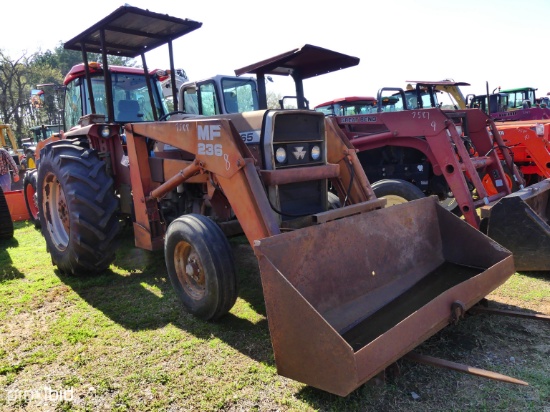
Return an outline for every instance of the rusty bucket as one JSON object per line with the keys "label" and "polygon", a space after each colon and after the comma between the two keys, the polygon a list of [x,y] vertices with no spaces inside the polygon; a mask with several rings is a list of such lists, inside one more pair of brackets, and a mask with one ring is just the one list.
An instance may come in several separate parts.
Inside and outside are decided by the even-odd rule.
{"label": "rusty bucket", "polygon": [[430,197],[278,235],[255,242],[254,250],[259,262],[270,331],[277,369],[279,374],[334,394],[346,396],[448,324],[454,309],[466,310],[507,280],[515,272],[513,259],[510,252],[439,205],[435,197]]}
{"label": "rusty bucket", "polygon": [[550,227],[548,223],[550,216],[550,206],[549,202],[550,188],[550,179],[547,179],[513,193],[499,200],[490,210],[490,214],[487,223],[487,235],[510,250],[513,254],[517,271],[550,271]]}

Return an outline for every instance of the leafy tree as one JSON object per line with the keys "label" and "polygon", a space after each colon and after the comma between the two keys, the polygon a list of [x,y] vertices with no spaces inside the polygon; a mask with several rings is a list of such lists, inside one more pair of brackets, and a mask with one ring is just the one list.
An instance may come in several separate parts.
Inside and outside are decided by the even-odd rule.
{"label": "leafy tree", "polygon": [[[47,60],[51,67],[59,69],[62,74],[64,75],[69,72],[72,67],[78,64],[82,63],[82,53],[78,51],[64,49],[63,45],[61,42],[54,50],[54,52],[48,51],[41,56],[41,58]],[[125,57],[108,55],[108,64],[113,65],[136,67],[136,62],[134,59]],[[102,62],[102,55],[95,53],[88,53],[87,58],[89,62]]]}
{"label": "leafy tree", "polygon": [[[29,127],[41,124],[56,124],[60,122],[60,111],[61,107],[60,102],[62,87],[62,75],[57,66],[55,59],[47,58],[43,58],[43,55],[36,55],[34,59],[30,62],[28,69],[29,99],[27,122]],[[42,99],[30,100],[32,90],[38,90],[43,89]]]}
{"label": "leafy tree", "polygon": [[7,124],[11,124],[14,128],[15,133],[19,140],[24,128],[24,118],[28,104],[28,92],[29,58],[25,54],[15,60],[11,60],[4,52],[0,50],[0,121]]}
{"label": "leafy tree", "polygon": [[[63,79],[72,67],[82,62],[82,52],[63,49],[63,44],[59,43],[55,50],[39,51],[31,55],[24,54],[14,60],[0,49],[0,122],[11,124],[19,141],[29,133],[29,127],[41,124],[55,124],[61,121],[61,104],[63,97]],[[109,64],[136,67],[135,59],[116,56],[108,56]],[[102,61],[101,55],[93,53],[88,53],[88,61]],[[36,98],[31,100],[31,91],[41,89],[44,93],[35,94]]]}
{"label": "leafy tree", "polygon": [[278,94],[272,91],[268,91],[267,94],[267,105],[268,109],[279,109],[280,105],[279,101],[282,99],[282,96],[279,92]]}

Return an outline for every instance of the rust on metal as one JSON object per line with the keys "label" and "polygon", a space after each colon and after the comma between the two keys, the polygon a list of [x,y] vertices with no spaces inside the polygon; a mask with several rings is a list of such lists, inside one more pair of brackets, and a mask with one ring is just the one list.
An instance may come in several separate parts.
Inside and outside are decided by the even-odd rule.
{"label": "rust on metal", "polygon": [[[278,373],[334,394],[345,396],[398,360],[451,322],[451,305],[459,300],[467,310],[508,279],[515,271],[511,253],[465,222],[442,208],[434,196],[325,223],[259,240],[254,243],[254,250],[259,262],[269,325]],[[357,248],[346,247],[352,237]]]}
{"label": "rust on metal", "polygon": [[373,210],[379,209],[383,208],[386,204],[387,200],[383,198],[379,199],[375,199],[360,203],[351,205],[345,208],[339,208],[335,209],[313,215],[313,221],[316,223],[325,223],[329,221],[345,217],[353,214],[369,212]]}
{"label": "rust on metal", "polygon": [[456,325],[460,320],[464,318],[464,315],[466,311],[464,304],[460,301],[456,301],[452,303],[451,308],[451,323],[452,323]]}
{"label": "rust on metal", "polygon": [[167,193],[186,181],[191,177],[199,173],[202,169],[202,165],[198,161],[192,162],[192,164],[181,170],[175,175],[162,184],[157,188],[151,191],[149,198],[153,198],[158,199],[163,197]]}
{"label": "rust on metal", "polygon": [[320,179],[337,178],[340,174],[339,165],[331,164],[309,167],[308,168],[296,169],[262,170],[260,173],[265,184],[270,185],[280,185],[290,183],[294,183]]}

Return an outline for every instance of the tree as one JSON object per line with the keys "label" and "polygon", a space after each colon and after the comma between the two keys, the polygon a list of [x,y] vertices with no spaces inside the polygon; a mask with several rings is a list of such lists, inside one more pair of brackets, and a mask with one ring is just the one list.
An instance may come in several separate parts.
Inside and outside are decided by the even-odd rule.
{"label": "tree", "polygon": [[267,94],[267,103],[268,109],[276,109],[280,108],[280,103],[278,102],[282,99],[282,95],[280,93],[276,93],[272,91],[268,91]]}
{"label": "tree", "polygon": [[[37,55],[30,63],[28,68],[29,100],[27,121],[28,127],[30,127],[41,124],[56,124],[60,123],[60,111],[61,107],[60,100],[62,97],[62,83],[63,79],[60,71],[56,66],[58,65],[55,59],[44,58],[44,55]],[[42,98],[30,100],[33,92],[39,92],[33,95],[38,95]]]}
{"label": "tree", "polygon": [[[53,52],[48,50],[36,57],[36,64],[46,64],[55,69],[57,69],[64,75],[70,71],[73,66],[82,63],[82,53],[78,51],[68,50],[63,47],[63,43],[60,42]],[[114,65],[134,67],[136,66],[136,62],[134,59],[125,57],[108,55],[108,61],[110,65]],[[102,62],[102,58],[100,54],[94,53],[88,53],[87,58],[89,62]]]}
{"label": "tree", "polygon": [[[31,55],[24,54],[14,60],[0,49],[0,122],[11,124],[19,143],[22,137],[27,136],[30,127],[42,124],[56,124],[61,122],[61,112],[63,93],[63,77],[70,71],[72,67],[82,62],[82,56],[81,52],[64,49],[62,42],[53,50],[39,51]],[[130,58],[114,56],[108,56],[109,64],[136,67],[136,61]],[[89,62],[102,60],[101,55],[90,52],[87,57]],[[33,95],[38,98],[30,99]],[[44,90],[38,91],[39,87]]]}
{"label": "tree", "polygon": [[0,121],[7,124],[11,124],[19,141],[23,131],[24,124],[23,120],[27,110],[28,104],[28,74],[29,58],[24,54],[16,60],[12,60],[0,50]]}

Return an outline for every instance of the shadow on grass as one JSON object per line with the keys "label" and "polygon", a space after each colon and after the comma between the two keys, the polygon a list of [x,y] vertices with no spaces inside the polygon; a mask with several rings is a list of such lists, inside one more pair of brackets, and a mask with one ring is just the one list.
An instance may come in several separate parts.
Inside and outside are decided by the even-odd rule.
{"label": "shadow on grass", "polygon": [[[163,251],[149,252],[133,247],[133,235],[128,235],[122,240],[113,269],[94,277],[70,277],[57,273],[60,279],[73,289],[89,304],[123,327],[133,331],[161,329],[169,323],[200,339],[208,340],[215,337],[254,360],[272,366],[274,362],[257,263],[248,243],[241,240],[232,240],[231,244],[234,252],[240,287],[239,296],[265,318],[256,324],[231,313],[216,322],[205,322],[185,313],[167,277]],[[540,353],[539,348],[547,348],[550,327],[537,328],[533,321],[482,314],[469,316],[458,324],[445,328],[416,348],[421,353],[504,373],[528,380],[523,371],[517,376],[510,359],[526,357],[535,363],[548,353]],[[396,398],[408,402],[411,392],[422,393],[423,400],[431,403],[433,399],[439,399],[441,393],[452,393],[457,390],[456,377],[453,372],[419,365],[401,360],[405,374],[381,389],[370,381],[344,398],[307,386],[302,389],[294,396],[316,409],[341,410],[365,410],[368,405],[372,410],[391,411]],[[442,401],[434,405],[452,408],[451,404]],[[484,378],[475,378],[475,384],[483,383]],[[507,308],[514,310],[525,310],[521,308]]]}
{"label": "shadow on grass", "polygon": [[519,274],[532,278],[542,280],[550,280],[550,270],[548,271],[524,271],[518,272]]}
{"label": "shadow on grass", "polygon": [[[102,312],[113,321],[127,329],[134,331],[160,329],[168,324],[172,324],[201,339],[210,339],[215,336],[246,355],[258,361],[270,364],[274,362],[267,323],[265,319],[255,323],[230,313],[215,322],[208,322],[198,319],[184,311],[181,304],[174,291],[167,275],[163,251],[149,252],[133,246],[134,237],[125,233],[122,237],[115,261],[112,268],[98,275],[90,276],[69,276],[57,270],[55,272],[62,282],[69,286],[83,299],[89,304]],[[259,273],[254,273],[254,268],[244,268],[237,258],[237,271],[240,276],[239,297],[265,313]]]}
{"label": "shadow on grass", "polygon": [[11,238],[9,239],[4,239],[0,240],[0,283],[6,281],[24,278],[24,274],[17,269],[13,266],[13,262],[9,253],[8,252],[8,248],[16,248],[19,244],[16,238]]}

